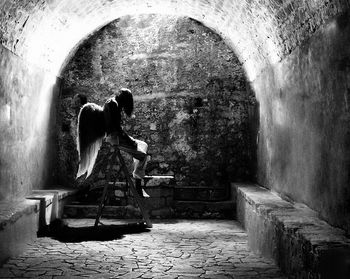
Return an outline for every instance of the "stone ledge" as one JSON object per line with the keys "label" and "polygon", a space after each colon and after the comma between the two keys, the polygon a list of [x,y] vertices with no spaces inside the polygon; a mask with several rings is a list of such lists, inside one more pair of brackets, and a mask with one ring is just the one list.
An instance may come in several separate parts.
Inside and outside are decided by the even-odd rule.
{"label": "stone ledge", "polygon": [[40,202],[39,226],[39,231],[45,229],[50,223],[56,219],[62,217],[63,207],[66,202],[65,200],[74,195],[78,190],[64,189],[46,189],[44,190],[33,190],[31,195],[27,196],[27,199],[32,200],[36,200]]}
{"label": "stone ledge", "polygon": [[350,278],[350,239],[347,238],[344,231],[333,227],[324,221],[318,218],[317,213],[313,211],[306,206],[301,204],[293,204],[282,199],[268,190],[259,186],[251,184],[239,184],[235,184],[237,191],[237,211],[238,219],[247,231],[250,248],[255,252],[264,256],[274,259],[283,272],[295,278]]}
{"label": "stone ledge", "polygon": [[79,191],[76,189],[46,189],[44,190],[33,190],[33,194],[39,194],[52,193],[56,194],[58,199],[61,200],[65,198],[69,197],[77,193]]}
{"label": "stone ledge", "polygon": [[42,226],[46,225],[55,218],[60,217],[60,211],[63,211],[63,206],[69,197],[75,194],[76,190],[70,190],[60,189],[56,190],[51,189],[47,190],[34,190],[32,194],[27,199],[10,201],[0,201],[0,265],[4,263],[9,257],[20,254],[25,249],[25,245],[37,238],[37,234]]}
{"label": "stone ledge", "polygon": [[55,195],[52,193],[35,193],[33,192],[32,194],[26,197],[26,199],[33,200],[38,200],[41,204],[41,201],[44,205],[46,207],[50,205],[54,202]]}
{"label": "stone ledge", "polygon": [[4,230],[7,225],[15,223],[20,218],[25,215],[28,215],[39,212],[40,205],[38,201],[22,200],[20,201],[1,201],[0,204],[0,230]]}
{"label": "stone ledge", "polygon": [[25,249],[25,245],[31,242],[35,239],[38,228],[39,210],[40,206],[38,201],[30,200],[18,200],[16,201],[1,201],[0,204],[0,266],[10,257],[20,254]]}

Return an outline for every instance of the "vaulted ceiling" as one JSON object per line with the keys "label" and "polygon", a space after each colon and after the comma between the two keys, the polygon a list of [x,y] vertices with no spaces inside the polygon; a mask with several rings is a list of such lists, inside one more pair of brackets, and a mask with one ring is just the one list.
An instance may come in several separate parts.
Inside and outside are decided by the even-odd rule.
{"label": "vaulted ceiling", "polygon": [[243,64],[249,79],[254,79],[257,73],[267,65],[278,62],[317,30],[319,26],[332,16],[341,12],[349,7],[349,0],[302,0],[298,1],[288,0],[143,0],[1,0],[0,5],[0,38],[2,44],[16,54],[33,63],[49,69],[58,74],[64,62],[74,50],[79,43],[91,33],[113,20],[122,16],[149,13],[167,14],[191,17],[201,22],[221,35],[236,53]]}

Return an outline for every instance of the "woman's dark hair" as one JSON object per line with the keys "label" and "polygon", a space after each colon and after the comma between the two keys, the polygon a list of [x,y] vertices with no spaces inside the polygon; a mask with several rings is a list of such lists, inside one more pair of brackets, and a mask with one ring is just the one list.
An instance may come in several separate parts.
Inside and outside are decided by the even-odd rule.
{"label": "woman's dark hair", "polygon": [[123,109],[126,114],[130,117],[132,114],[134,107],[133,96],[130,90],[126,88],[122,88],[119,92],[115,98],[118,103]]}

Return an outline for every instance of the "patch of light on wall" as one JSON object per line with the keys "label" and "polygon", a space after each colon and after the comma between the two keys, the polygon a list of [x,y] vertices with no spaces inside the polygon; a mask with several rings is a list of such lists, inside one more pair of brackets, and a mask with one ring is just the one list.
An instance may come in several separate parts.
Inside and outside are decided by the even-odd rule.
{"label": "patch of light on wall", "polygon": [[280,100],[274,100],[272,104],[272,114],[274,123],[279,125],[282,126],[286,124],[287,118],[287,114],[286,110],[284,106]]}
{"label": "patch of light on wall", "polygon": [[251,80],[256,77],[257,74],[256,67],[255,63],[251,60],[247,60],[244,64],[245,69],[247,73],[247,76],[251,78]]}
{"label": "patch of light on wall", "polygon": [[272,144],[270,139],[268,137],[266,140],[266,147],[267,153],[269,160],[269,161],[273,158],[274,154],[274,151],[273,144]]}
{"label": "patch of light on wall", "polygon": [[337,22],[338,21],[334,20],[330,22],[326,25],[325,30],[328,34],[332,34],[336,32],[338,30],[337,26]]}
{"label": "patch of light on wall", "polygon": [[[72,28],[69,28],[69,32],[66,30],[56,30],[49,27],[45,28],[46,27],[41,28],[30,36],[27,41],[30,46],[27,56],[27,60],[32,63],[41,65],[41,67],[49,69],[52,73],[57,74],[62,64],[66,57],[74,46],[81,40],[84,35],[88,34],[92,28],[86,24],[72,24]],[[93,27],[95,23],[91,21],[89,24],[92,24]]]}
{"label": "patch of light on wall", "polygon": [[9,125],[11,118],[11,106],[9,104],[5,104],[5,105],[1,107],[0,112],[1,121],[5,121],[7,125],[8,123]]}
{"label": "patch of light on wall", "polygon": [[190,13],[183,8],[187,5],[177,5],[171,1],[158,2],[148,1],[136,1],[130,2],[130,5],[125,5],[121,7],[119,1],[110,1],[110,8],[104,8],[103,11],[89,13],[86,17],[80,17],[67,8],[68,4],[60,4],[66,9],[56,11],[45,19],[37,30],[28,35],[25,43],[31,48],[28,48],[27,58],[31,63],[38,64],[48,68],[53,72],[58,73],[67,56],[74,47],[84,38],[93,31],[98,29],[119,17],[127,15],[133,15],[149,13],[178,15]]}
{"label": "patch of light on wall", "polygon": [[270,39],[267,39],[265,43],[267,53],[269,60],[269,61],[271,64],[275,64],[280,61],[279,50],[278,46]]}
{"label": "patch of light on wall", "polygon": [[[109,1],[102,6],[96,3],[91,0],[81,1],[81,13],[77,13],[78,3],[71,8],[72,4],[70,0],[61,0],[60,4],[53,10],[51,14],[47,14],[37,29],[29,33],[26,40],[28,51],[25,56],[30,61],[48,69],[58,76],[62,66],[73,50],[78,46],[81,41],[94,31],[116,19],[126,15],[150,14],[167,14],[177,16],[188,16],[197,20],[202,21],[205,25],[224,37],[234,49],[236,54],[242,62],[246,72],[248,80],[253,81],[267,62],[273,63],[279,60],[279,52],[272,40],[268,40],[265,47],[261,43],[266,37],[266,32],[254,39],[245,25],[235,21],[228,20],[211,13],[213,5],[209,2],[200,8],[189,1],[179,2],[171,0],[164,0],[160,1],[154,0],[149,1],[137,0],[128,2],[125,6],[126,1]],[[96,8],[89,10],[88,14],[83,13],[84,5]],[[261,50],[257,50],[258,46],[262,46]],[[256,53],[262,51],[263,53]]]}
{"label": "patch of light on wall", "polygon": [[56,80],[56,76],[51,74],[46,74],[43,84],[43,85],[40,91],[40,99],[39,97],[40,102],[38,108],[35,121],[36,125],[40,127],[43,123],[44,120],[49,117],[50,109],[50,107],[52,103],[52,94],[48,94],[48,92],[52,92],[54,85],[55,87]]}
{"label": "patch of light on wall", "polygon": [[31,134],[28,139],[29,141],[29,147],[33,147],[37,142],[37,136],[42,134],[42,138],[43,137],[47,136],[43,133],[48,133],[48,128],[53,99],[53,94],[52,94],[56,81],[56,76],[51,74],[46,74],[45,78],[42,84],[41,90],[38,92],[39,96],[35,114],[32,120],[33,122],[33,128],[34,128],[31,132]]}

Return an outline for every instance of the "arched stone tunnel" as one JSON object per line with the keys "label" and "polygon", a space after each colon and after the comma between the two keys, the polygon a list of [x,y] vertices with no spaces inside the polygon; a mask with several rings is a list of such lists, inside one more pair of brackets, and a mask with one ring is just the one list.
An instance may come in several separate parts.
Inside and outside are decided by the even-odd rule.
{"label": "arched stone tunnel", "polygon": [[[350,234],[350,200],[349,177],[350,128],[349,123],[350,50],[349,0],[304,1],[276,0],[256,1],[216,0],[165,0],[133,1],[119,0],[78,0],[74,1],[62,0],[15,1],[5,0],[0,3],[1,72],[0,77],[0,201],[5,211],[12,204],[23,199],[35,190],[42,190],[55,183],[55,169],[57,161],[55,124],[57,117],[55,108],[61,88],[62,71],[73,57],[79,46],[90,34],[116,19],[141,14],[158,14],[192,18],[217,33],[234,52],[242,65],[247,80],[259,104],[259,129],[257,137],[256,178],[252,181],[273,192],[294,205],[306,205],[324,222],[339,229],[345,235]],[[245,225],[249,231],[249,220]]]}

